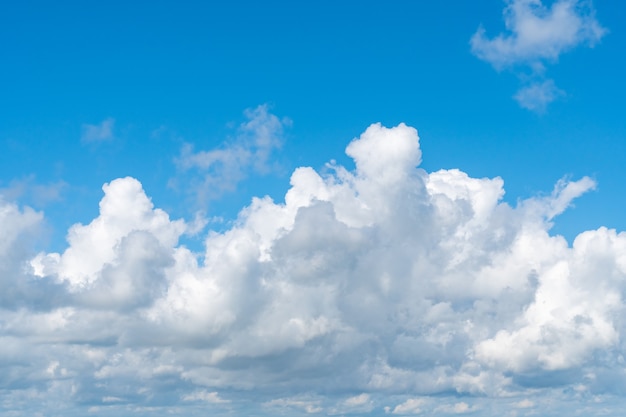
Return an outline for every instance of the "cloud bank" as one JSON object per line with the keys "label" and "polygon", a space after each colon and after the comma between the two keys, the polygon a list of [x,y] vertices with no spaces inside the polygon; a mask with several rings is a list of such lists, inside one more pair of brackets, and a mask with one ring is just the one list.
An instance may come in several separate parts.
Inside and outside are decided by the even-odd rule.
{"label": "cloud bank", "polygon": [[540,0],[508,0],[503,13],[506,31],[492,38],[487,37],[485,29],[481,26],[470,39],[471,50],[477,57],[489,63],[497,70],[527,68],[531,70],[531,76],[527,78],[526,83],[514,97],[522,107],[533,111],[544,112],[548,104],[565,93],[555,86],[554,81],[545,77],[545,64],[556,62],[561,54],[580,45],[594,47],[607,32],[596,19],[592,3],[588,0],[556,0],[547,6]]}
{"label": "cloud bank", "polygon": [[427,172],[419,167],[422,155],[416,130],[403,124],[389,129],[375,123],[348,145],[346,152],[355,161],[355,171],[330,163],[324,176],[307,166],[294,170],[283,203],[255,197],[228,231],[207,233],[202,253],[195,253],[178,242],[191,225],[154,206],[136,178],[118,178],[104,185],[99,215],[88,224],[76,224],[67,232],[68,247],[61,253],[29,253],[29,240],[35,236],[43,214],[0,200],[0,247],[2,299],[0,314],[0,403],[14,415],[134,415],[301,415],[460,414],[503,415],[511,410],[542,410],[542,415],[554,415],[585,404],[602,404],[608,411],[624,393],[624,294],[626,287],[626,234],[604,228],[582,232],[570,246],[563,237],[550,235],[551,222],[578,197],[596,186],[590,178],[558,182],[552,194],[520,201],[515,207],[505,204],[502,178],[473,178],[458,169]]}

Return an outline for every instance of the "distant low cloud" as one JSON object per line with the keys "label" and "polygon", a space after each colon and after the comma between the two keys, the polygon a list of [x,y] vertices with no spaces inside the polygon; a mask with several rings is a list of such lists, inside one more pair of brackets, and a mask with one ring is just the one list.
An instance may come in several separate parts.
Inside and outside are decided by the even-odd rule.
{"label": "distant low cloud", "polygon": [[[138,180],[126,176],[105,184],[97,216],[85,224],[77,223],[68,230],[67,247],[59,252],[33,254],[29,246],[44,215],[0,199],[0,400],[5,408],[36,416],[37,412],[76,414],[87,408],[101,415],[354,415],[454,415],[480,411],[481,415],[497,416],[541,404],[544,415],[570,414],[586,403],[597,405],[626,383],[623,367],[626,302],[626,233],[604,228],[581,232],[570,246],[563,237],[549,233],[555,218],[597,184],[589,178],[559,181],[551,194],[525,199],[512,206],[502,201],[505,185],[501,178],[474,178],[457,169],[429,172],[419,167],[423,155],[416,129],[403,124],[390,128],[374,123],[348,145],[346,151],[355,162],[354,170],[330,163],[321,175],[309,166],[294,170],[283,204],[261,196],[242,209],[236,222],[225,230],[206,232],[200,254],[180,243],[181,236],[196,227],[154,206]],[[251,115],[268,133],[280,125],[261,109]],[[190,162],[202,165],[204,154]],[[480,403],[493,398],[488,409]]]}
{"label": "distant low cloud", "polygon": [[524,399],[512,405],[515,406],[513,407],[525,409],[534,407],[535,405],[535,403],[534,402],[527,399]]}
{"label": "distant low cloud", "polygon": [[447,404],[439,406],[435,409],[435,412],[440,415],[443,414],[450,414],[454,415],[470,413],[476,412],[478,408],[469,406],[466,402],[460,402],[453,404]]}
{"label": "distant low cloud", "polygon": [[108,118],[97,124],[83,124],[82,126],[81,141],[84,143],[95,143],[109,141],[114,139],[114,132],[115,120],[112,118]]}
{"label": "distant low cloud", "polygon": [[492,38],[487,37],[485,28],[481,26],[472,37],[470,42],[472,51],[477,57],[489,63],[497,70],[510,69],[517,71],[522,68],[530,69],[532,75],[515,97],[522,107],[534,111],[542,112],[548,104],[564,94],[555,86],[554,81],[545,78],[545,64],[555,63],[561,54],[580,45],[592,47],[608,32],[596,19],[591,0],[556,0],[548,7],[540,0],[507,0],[503,14],[506,31]]}
{"label": "distant low cloud", "polygon": [[186,395],[184,395],[182,399],[185,401],[202,401],[214,404],[225,404],[231,402],[220,398],[218,392],[197,391]]}
{"label": "distant low cloud", "polygon": [[264,404],[265,407],[272,408],[284,409],[289,410],[292,412],[297,410],[305,412],[307,414],[316,414],[321,412],[324,410],[320,406],[320,401],[304,398],[292,397],[294,398],[280,398],[272,400]]}

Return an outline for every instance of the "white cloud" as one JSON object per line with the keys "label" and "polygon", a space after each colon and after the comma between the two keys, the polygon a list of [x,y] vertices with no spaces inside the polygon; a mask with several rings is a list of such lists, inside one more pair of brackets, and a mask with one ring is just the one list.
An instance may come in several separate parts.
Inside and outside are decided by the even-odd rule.
{"label": "white cloud", "polygon": [[0,195],[0,234],[2,238],[0,241],[0,256],[7,258],[12,257],[12,252],[20,246],[20,240],[37,226],[44,216],[40,213],[36,212],[28,207],[21,209],[15,204],[4,201],[3,195]]}
{"label": "white cloud", "polygon": [[0,193],[0,307],[8,309],[20,308],[33,303],[54,303],[54,299],[57,294],[53,292],[47,293],[45,286],[36,286],[32,285],[28,269],[25,265],[25,261],[32,255],[32,245],[42,233],[41,226],[43,214],[28,207],[22,208],[15,204],[5,201],[3,195]]}
{"label": "white cloud", "polygon": [[565,95],[565,92],[557,88],[552,80],[545,80],[541,82],[536,82],[522,88],[514,95],[514,99],[518,102],[521,107],[538,113],[544,113],[548,104]]}
{"label": "white cloud", "polygon": [[472,410],[468,404],[464,402],[460,402],[455,404],[454,403],[453,411],[458,414],[465,413],[472,411]]}
{"label": "white cloud", "polygon": [[6,187],[0,188],[0,193],[7,201],[32,201],[34,205],[39,207],[44,206],[51,202],[61,200],[63,192],[67,185],[64,181],[59,181],[52,183],[44,184],[38,183],[34,174],[23,178],[10,181]]}
{"label": "white cloud", "polygon": [[450,414],[463,414],[476,412],[478,410],[476,406],[472,407],[467,402],[462,401],[454,403],[442,405],[435,408],[435,413],[439,414],[443,413]]}
{"label": "white cloud", "polygon": [[581,44],[594,46],[607,32],[595,18],[594,11],[590,1],[582,0],[558,0],[553,2],[550,7],[546,7],[541,0],[508,0],[503,14],[507,32],[490,39],[486,37],[485,30],[481,27],[473,36],[471,40],[472,51],[480,58],[490,63],[498,69],[508,66],[520,64],[530,64],[547,60],[555,61],[560,54]]}
{"label": "white cloud", "polygon": [[335,406],[327,410],[327,414],[332,415],[338,415],[353,414],[362,415],[371,412],[374,407],[374,402],[369,394],[363,393],[358,395],[350,397],[338,402]]}
{"label": "white cloud", "polygon": [[514,407],[517,408],[525,409],[527,408],[531,408],[535,406],[535,403],[532,401],[528,399],[524,399],[513,404]]}
{"label": "white cloud", "polygon": [[287,118],[280,119],[269,111],[268,105],[261,105],[253,109],[247,109],[244,113],[247,120],[239,126],[236,136],[230,141],[224,143],[220,148],[204,151],[195,151],[193,145],[187,144],[182,148],[181,154],[175,161],[182,172],[193,171],[199,175],[193,179],[195,185],[193,191],[204,199],[216,197],[225,191],[232,191],[238,183],[247,177],[250,173],[267,174],[273,168],[269,160],[273,152],[282,146],[284,139],[284,128],[291,123]]}
{"label": "white cloud", "polygon": [[363,405],[369,402],[371,400],[370,399],[369,395],[364,393],[357,396],[351,397],[345,400],[345,405],[350,406],[356,406]]}
{"label": "white cloud", "polygon": [[295,397],[291,398],[285,398],[275,399],[263,404],[267,407],[274,408],[279,408],[298,409],[302,410],[308,414],[316,414],[322,412],[323,408],[319,406],[320,402],[317,400],[313,400],[302,398]]}
{"label": "white cloud", "polygon": [[84,143],[95,143],[113,140],[114,138],[114,130],[115,120],[112,118],[107,118],[100,123],[95,125],[91,124],[83,124],[82,126],[81,141]]}
{"label": "white cloud", "polygon": [[182,399],[185,401],[202,401],[215,404],[225,404],[231,402],[220,398],[218,392],[209,392],[205,391],[196,391],[189,394],[183,396]]}
{"label": "white cloud", "polygon": [[[75,224],[68,232],[68,248],[62,252],[34,255],[27,250],[28,236],[34,234],[42,214],[4,202],[0,204],[0,259],[2,295],[13,300],[0,309],[0,381],[3,405],[24,397],[23,386],[30,387],[42,408],[59,409],[59,404],[88,404],[101,407],[186,407],[194,411],[200,402],[218,404],[223,413],[248,414],[237,407],[283,408],[288,413],[366,414],[398,400],[388,411],[397,414],[428,413],[440,406],[451,414],[477,410],[476,398],[517,396],[531,400],[537,391],[560,388],[562,406],[584,391],[603,391],[626,380],[622,371],[607,372],[623,361],[625,327],[623,294],[626,289],[626,234],[603,228],[580,233],[571,247],[562,237],[549,234],[552,221],[576,199],[596,185],[590,178],[559,182],[551,194],[525,199],[513,207],[503,202],[503,179],[473,178],[457,169],[428,172],[418,167],[422,157],[416,130],[402,124],[390,129],[375,123],[348,145],[347,152],[356,162],[356,171],[331,164],[325,177],[305,166],[295,170],[283,204],[266,197],[253,199],[229,230],[206,233],[203,253],[194,253],[179,243],[179,237],[191,227],[154,206],[136,179],[121,178],[104,185],[99,214],[89,224]],[[441,399],[436,405],[427,399],[432,394]],[[465,394],[461,402],[451,392]]]}
{"label": "white cloud", "polygon": [[397,405],[392,412],[394,414],[402,414],[400,415],[409,414],[419,414],[423,412],[422,408],[426,401],[420,398],[410,398],[401,404]]}
{"label": "white cloud", "polygon": [[[84,288],[101,278],[105,268],[114,267],[116,261],[121,262],[125,255],[124,251],[135,251],[131,256],[134,260],[155,255],[162,257],[159,247],[170,248],[177,242],[179,237],[185,230],[185,224],[181,221],[170,222],[168,214],[159,209],[153,210],[153,205],[143,191],[141,184],[133,178],[121,178],[103,186],[104,196],[100,203],[100,216],[87,225],[76,224],[69,231],[67,237],[70,247],[62,254],[39,255],[32,264],[41,275],[55,274],[59,280],[68,282],[75,289]],[[125,286],[129,279],[138,279],[138,271],[133,267],[132,277],[123,278],[119,284]],[[122,271],[118,270],[111,273],[111,279],[115,280],[123,275]],[[124,291],[111,281],[110,284],[115,290]],[[146,247],[151,247],[151,252],[143,252]]]}
{"label": "white cloud", "polygon": [[547,104],[565,94],[554,85],[553,80],[544,80],[545,65],[557,61],[561,54],[580,45],[594,46],[607,32],[595,18],[595,12],[591,2],[587,0],[557,0],[547,6],[540,0],[506,0],[507,5],[503,12],[506,31],[492,38],[487,37],[485,29],[481,26],[472,37],[470,43],[472,51],[477,57],[493,65],[496,69],[528,67],[538,80],[532,80],[516,94],[515,98],[522,107],[532,111],[543,112]]}

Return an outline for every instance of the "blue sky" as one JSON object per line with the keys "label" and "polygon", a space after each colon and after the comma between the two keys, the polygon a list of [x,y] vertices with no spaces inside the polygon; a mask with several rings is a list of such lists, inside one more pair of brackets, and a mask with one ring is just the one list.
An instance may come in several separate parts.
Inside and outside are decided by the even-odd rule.
{"label": "blue sky", "polygon": [[0,404],[6,415],[163,415],[169,413],[231,415],[381,415],[385,414],[570,415],[575,408],[587,415],[618,414],[623,407],[623,320],[626,246],[623,185],[626,178],[624,22],[626,8],[618,1],[461,0],[449,2],[283,2],[109,2],[105,4],[22,2],[2,6],[0,16],[0,262],[0,345]]}

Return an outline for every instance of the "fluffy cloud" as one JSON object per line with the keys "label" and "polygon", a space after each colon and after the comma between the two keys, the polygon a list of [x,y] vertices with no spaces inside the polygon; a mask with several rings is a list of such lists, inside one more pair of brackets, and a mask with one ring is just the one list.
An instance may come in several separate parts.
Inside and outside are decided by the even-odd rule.
{"label": "fluffy cloud", "polygon": [[[514,208],[501,200],[505,192],[501,178],[473,178],[456,169],[428,173],[419,167],[422,157],[416,130],[403,124],[390,129],[375,123],[346,147],[355,162],[354,172],[330,163],[324,176],[305,166],[294,171],[284,202],[273,202],[269,197],[255,198],[228,231],[207,233],[202,253],[195,253],[178,242],[191,226],[154,206],[135,178],[121,178],[104,185],[99,215],[87,225],[78,224],[69,229],[65,252],[34,255],[18,249],[42,215],[2,202],[0,220],[3,290],[17,300],[0,308],[0,398],[6,408],[32,415],[38,406],[58,410],[88,407],[99,415],[162,415],[165,411],[195,415],[230,413],[344,414],[388,411],[395,414],[442,413],[456,414],[476,411],[484,398],[499,399],[502,408],[490,407],[493,416],[513,407],[531,406],[534,394],[562,388],[560,405],[592,395],[609,394],[611,386],[624,379],[623,364],[624,306],[622,295],[626,289],[626,234],[603,228],[581,233],[571,246],[561,237],[548,233],[553,221],[575,199],[596,185],[590,178],[557,183],[552,194],[519,202]],[[55,295],[55,303],[29,296],[37,291]]]}
{"label": "fluffy cloud", "polygon": [[530,68],[533,75],[527,84],[514,96],[521,106],[530,110],[542,112],[548,104],[564,94],[555,85],[553,80],[544,79],[545,65],[552,62],[556,62],[561,54],[582,44],[592,47],[608,32],[596,19],[594,10],[590,1],[584,0],[556,0],[548,7],[540,0],[506,0],[507,5],[503,12],[506,31],[492,38],[487,37],[485,29],[481,26],[472,37],[470,42],[472,51],[478,58],[488,62],[497,69],[526,67]]}

